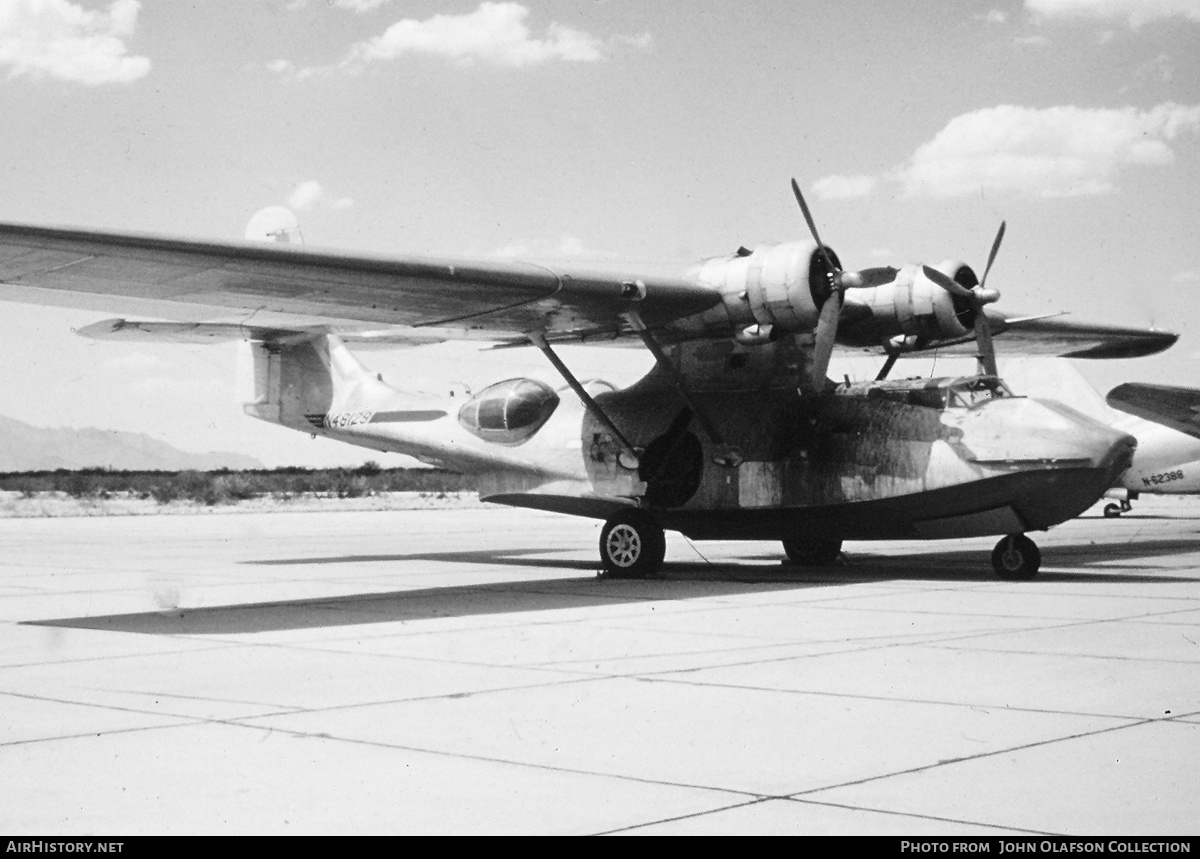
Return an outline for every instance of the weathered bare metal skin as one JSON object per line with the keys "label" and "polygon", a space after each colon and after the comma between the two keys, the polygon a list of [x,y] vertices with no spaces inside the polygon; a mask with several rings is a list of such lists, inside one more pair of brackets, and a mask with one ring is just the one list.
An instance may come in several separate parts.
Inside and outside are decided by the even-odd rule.
{"label": "weathered bare metal skin", "polygon": [[[713,393],[705,400],[723,436],[742,451],[746,460],[734,470],[711,464],[711,443],[704,439],[703,478],[695,494],[673,511],[662,511],[663,524],[700,536],[783,537],[810,520],[846,539],[886,536],[921,536],[917,522],[987,511],[995,507],[1012,506],[1014,515],[980,520],[981,533],[993,533],[994,522],[1016,523],[1016,530],[1044,529],[1074,516],[1091,504],[1124,468],[1133,449],[1130,438],[1061,405],[1007,396],[970,407],[944,410],[844,392],[804,397],[790,391]],[[665,408],[665,392],[651,377],[630,390],[603,398],[603,404],[642,446],[664,431],[666,422],[683,404]],[[878,505],[886,520],[833,524],[830,518],[853,519],[852,507]],[[605,494],[608,472],[594,466],[589,475],[599,494]],[[585,419],[585,433],[601,431]],[[1020,503],[1010,503],[1009,494],[1020,495]]]}
{"label": "weathered bare metal skin", "polygon": [[247,412],[287,426],[372,448],[401,452],[476,476],[481,497],[495,501],[602,518],[627,505],[650,509],[665,526],[696,537],[778,539],[803,536],[846,539],[973,536],[1044,529],[1081,513],[1129,466],[1133,439],[1060,404],[1012,396],[990,376],[835,386],[823,393],[802,395],[785,379],[803,369],[804,348],[787,340],[749,351],[747,364],[721,372],[741,350],[726,344],[685,344],[669,352],[687,377],[708,380],[692,397],[725,441],[741,451],[737,465],[717,464],[718,446],[697,425],[687,404],[660,367],[623,392],[595,384],[589,391],[641,455],[632,462],[609,430],[574,397],[566,395],[531,436],[496,445],[467,431],[456,418],[462,405],[404,395],[367,373],[335,336],[287,346],[259,347],[261,389]]}

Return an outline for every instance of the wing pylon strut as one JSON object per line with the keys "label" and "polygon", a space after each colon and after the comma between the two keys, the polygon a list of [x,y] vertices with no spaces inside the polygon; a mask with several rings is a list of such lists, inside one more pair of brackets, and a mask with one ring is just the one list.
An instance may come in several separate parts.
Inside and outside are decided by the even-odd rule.
{"label": "wing pylon strut", "polygon": [[635,331],[653,356],[658,366],[663,369],[674,385],[676,389],[716,448],[713,457],[715,464],[735,467],[743,461],[743,456],[737,448],[727,443],[707,413],[691,395],[677,366],[664,352],[636,310],[629,310],[623,314],[630,327]]}
{"label": "wing pylon strut", "polygon": [[635,469],[641,458],[625,436],[589,393],[584,388],[577,378],[551,347],[542,332],[535,331],[527,334],[531,343],[543,353],[583,403],[590,413],[611,432],[633,464]]}

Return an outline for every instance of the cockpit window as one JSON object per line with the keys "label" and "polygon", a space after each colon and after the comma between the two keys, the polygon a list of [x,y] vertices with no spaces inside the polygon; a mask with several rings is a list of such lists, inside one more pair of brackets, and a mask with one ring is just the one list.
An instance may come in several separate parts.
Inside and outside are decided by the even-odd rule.
{"label": "cockpit window", "polygon": [[999,378],[988,376],[980,376],[966,379],[955,383],[949,387],[949,394],[948,407],[970,408],[991,400],[1006,397],[1011,397],[1012,393]]}
{"label": "cockpit window", "polygon": [[846,395],[885,399],[909,405],[942,411],[948,409],[969,409],[994,399],[1014,396],[1001,379],[993,376],[974,376],[970,377],[946,377],[930,379],[919,378],[881,382],[865,383],[858,385],[848,384],[844,390]]}

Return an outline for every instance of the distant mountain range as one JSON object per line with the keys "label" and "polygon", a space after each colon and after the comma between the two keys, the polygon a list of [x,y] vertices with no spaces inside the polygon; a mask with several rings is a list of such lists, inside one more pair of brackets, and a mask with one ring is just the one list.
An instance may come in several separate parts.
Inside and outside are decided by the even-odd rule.
{"label": "distant mountain range", "polygon": [[37,427],[0,415],[0,472],[15,472],[106,467],[115,470],[165,470],[262,469],[262,463],[252,457],[230,452],[197,453],[187,452],[144,434],[92,428],[77,429]]}

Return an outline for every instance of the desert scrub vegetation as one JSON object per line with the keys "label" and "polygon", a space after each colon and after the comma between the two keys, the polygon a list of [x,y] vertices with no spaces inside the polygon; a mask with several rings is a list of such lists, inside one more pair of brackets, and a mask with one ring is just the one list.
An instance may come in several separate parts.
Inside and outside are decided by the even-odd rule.
{"label": "desert scrub vegetation", "polygon": [[102,468],[29,472],[0,474],[0,491],[18,492],[27,497],[48,492],[60,492],[74,498],[106,499],[115,496],[153,499],[163,505],[180,500],[212,506],[261,497],[290,498],[304,496],[354,498],[394,492],[444,493],[465,491],[470,488],[465,477],[442,469],[418,468],[383,468],[373,461],[356,468],[310,469],[294,467],[237,471],[222,469],[211,471],[117,471]]}

